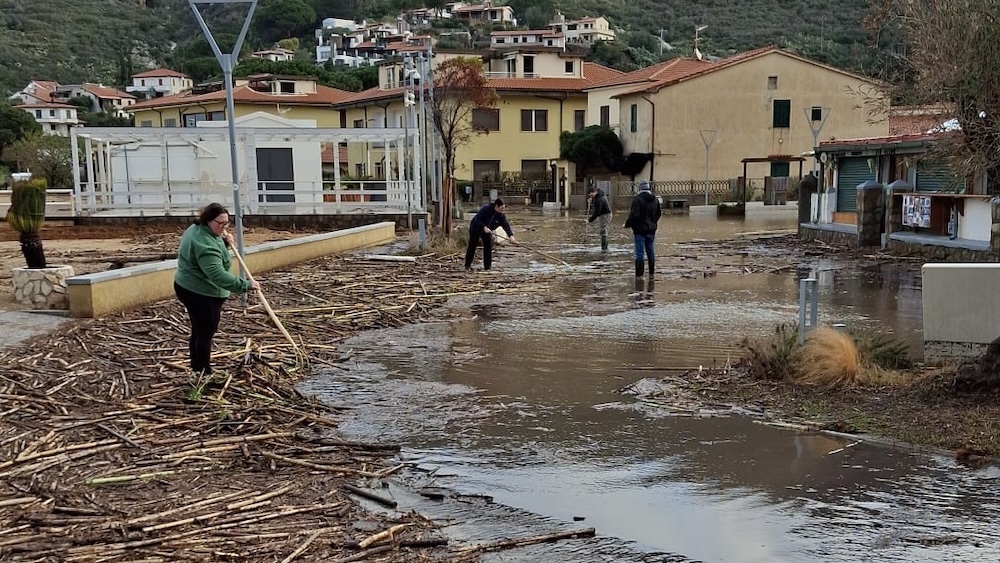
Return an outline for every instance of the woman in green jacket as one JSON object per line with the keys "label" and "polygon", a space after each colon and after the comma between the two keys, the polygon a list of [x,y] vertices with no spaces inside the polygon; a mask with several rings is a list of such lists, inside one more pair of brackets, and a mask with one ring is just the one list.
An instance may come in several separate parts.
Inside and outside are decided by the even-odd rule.
{"label": "woman in green jacket", "polygon": [[191,325],[189,344],[190,363],[192,371],[212,374],[211,359],[212,340],[219,326],[223,304],[232,292],[243,293],[260,287],[258,282],[241,278],[230,273],[231,259],[227,247],[233,244],[232,235],[225,231],[229,224],[229,214],[223,206],[217,203],[211,203],[200,211],[195,223],[188,227],[181,238],[174,281],[175,294],[187,310]]}

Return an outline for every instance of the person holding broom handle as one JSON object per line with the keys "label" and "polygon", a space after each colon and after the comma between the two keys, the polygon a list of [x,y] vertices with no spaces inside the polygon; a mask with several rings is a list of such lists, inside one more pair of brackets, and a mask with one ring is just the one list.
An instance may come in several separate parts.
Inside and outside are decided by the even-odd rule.
{"label": "person holding broom handle", "polygon": [[186,229],[180,240],[174,284],[175,294],[187,311],[191,325],[189,344],[190,363],[192,371],[208,375],[212,373],[211,360],[212,341],[220,322],[223,304],[232,292],[244,294],[252,289],[260,290],[260,283],[233,275],[230,271],[231,259],[226,245],[233,245],[232,235],[225,230],[229,224],[229,213],[220,203],[211,203],[200,211],[194,223]]}
{"label": "person holding broom handle", "polygon": [[505,215],[505,203],[499,197],[495,201],[482,207],[471,220],[469,227],[468,245],[465,260],[465,270],[470,270],[475,256],[475,251],[480,239],[483,245],[483,254],[484,270],[490,270],[492,261],[493,230],[500,227],[506,232],[511,243],[518,244]]}

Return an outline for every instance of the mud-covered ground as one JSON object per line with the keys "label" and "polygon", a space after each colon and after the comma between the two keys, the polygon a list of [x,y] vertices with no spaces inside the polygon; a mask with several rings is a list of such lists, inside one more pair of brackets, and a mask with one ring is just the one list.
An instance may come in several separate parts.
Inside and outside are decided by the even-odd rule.
{"label": "mud-covered ground", "polygon": [[[471,544],[407,554],[399,550],[437,545],[432,524],[412,515],[373,514],[344,492],[343,484],[370,486],[391,477],[392,462],[373,445],[327,443],[312,422],[337,423],[335,414],[290,407],[291,385],[309,375],[301,370],[245,388],[222,382],[210,389],[218,401],[207,405],[191,395],[192,383],[183,369],[185,329],[182,310],[170,301],[106,319],[80,321],[65,334],[53,335],[2,355],[6,405],[0,431],[6,464],[0,465],[0,516],[7,539],[0,539],[0,552],[19,560],[94,560],[108,541],[114,555],[105,560],[125,560],[136,547],[150,560],[203,560],[289,557],[301,547],[301,560],[317,560],[317,553],[344,560],[375,560],[392,552],[392,561],[426,559],[468,560],[491,546]],[[433,250],[412,264],[372,262],[350,257],[320,260],[263,276],[267,295],[293,334],[300,335],[324,365],[335,365],[341,353],[337,344],[358,331],[429,321],[449,314],[440,307],[451,295],[484,295],[544,314],[548,286],[565,280],[549,271],[509,267],[517,260],[506,255],[504,267],[487,274],[463,272],[457,248]],[[687,408],[725,403],[741,405],[774,420],[815,423],[837,431],[869,433],[922,446],[960,450],[963,455],[1000,452],[1000,396],[956,391],[949,370],[915,372],[906,386],[816,390],[749,378],[742,369],[731,369],[697,371],[663,378],[648,398],[683,396]],[[793,236],[767,236],[685,243],[686,254],[660,258],[666,275],[707,276],[745,266],[742,258],[752,254],[756,271],[780,271],[797,266],[802,257],[841,253],[859,261],[908,259],[852,252],[823,245],[801,246]],[[129,258],[174,253],[180,229],[75,231],[68,228],[45,234],[51,261],[76,260],[86,272],[132,263]],[[229,305],[217,348],[236,375],[259,359],[274,358],[281,339],[257,304],[244,311],[235,303]],[[221,533],[217,530],[325,505],[321,519],[281,527],[274,535]],[[225,549],[184,551],[209,531],[226,540]],[[366,554],[357,543],[396,524],[405,527],[373,544],[384,549]],[[93,487],[88,479],[153,474],[118,486]],[[288,498],[257,499],[274,482],[288,483]],[[246,238],[249,243],[288,238],[296,233],[257,231]],[[217,505],[227,494],[255,502],[222,511]],[[18,260],[16,242],[3,242],[4,268]],[[176,465],[197,464],[198,478],[161,465],[167,460]],[[347,467],[334,482],[317,477],[340,463]],[[0,309],[14,309],[8,294],[1,294]],[[284,399],[261,402],[264,388]],[[255,515],[234,514],[246,505],[259,510]],[[294,463],[299,455],[320,456],[304,464]],[[238,406],[226,407],[223,399],[242,398]],[[102,537],[99,530],[118,530]]]}

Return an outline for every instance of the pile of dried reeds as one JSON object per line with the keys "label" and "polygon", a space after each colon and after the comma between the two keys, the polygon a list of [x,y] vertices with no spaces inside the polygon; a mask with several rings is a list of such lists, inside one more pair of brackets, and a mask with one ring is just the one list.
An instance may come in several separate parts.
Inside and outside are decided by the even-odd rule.
{"label": "pile of dried reeds", "polygon": [[[387,533],[360,532],[351,525],[361,511],[347,487],[372,485],[401,467],[386,463],[396,449],[390,445],[347,443],[333,436],[338,410],[301,396],[293,385],[308,373],[296,373],[294,354],[261,306],[253,303],[244,311],[236,297],[226,307],[215,349],[216,375],[210,380],[194,380],[187,369],[187,319],[179,303],[168,301],[110,318],[83,322],[64,332],[0,354],[0,558],[6,561],[214,561],[228,559],[255,561],[358,561],[379,553],[382,561],[413,561],[457,557],[434,547],[443,543],[431,524],[413,513],[382,518]],[[425,257],[414,263],[388,263],[330,256],[291,271],[263,276],[264,289],[284,324],[309,355],[313,371],[338,364],[337,341],[362,329],[399,326],[437,316],[435,308],[452,295],[525,291],[495,278],[458,273],[455,262]]]}

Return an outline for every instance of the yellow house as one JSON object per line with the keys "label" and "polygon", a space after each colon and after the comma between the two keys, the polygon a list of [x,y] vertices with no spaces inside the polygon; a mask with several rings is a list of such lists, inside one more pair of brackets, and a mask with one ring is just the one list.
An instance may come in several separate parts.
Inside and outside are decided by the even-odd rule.
{"label": "yellow house", "polygon": [[[710,63],[692,59],[672,61],[631,89],[609,96],[619,103],[618,132],[627,153],[647,153],[653,159],[636,177],[657,180],[677,180],[706,179],[706,143],[711,142],[708,151],[708,176],[715,181],[744,175],[744,158],[799,157],[814,149],[814,130],[818,140],[883,136],[889,133],[888,111],[872,111],[888,102],[871,105],[864,99],[885,100],[875,81],[769,46]],[[790,171],[788,161],[752,163],[746,172],[749,177],[798,175],[798,167]],[[812,169],[812,160],[806,160],[805,169]]]}
{"label": "yellow house", "polygon": [[[495,108],[478,108],[472,111],[471,120],[480,133],[467,144],[457,148],[455,176],[457,180],[496,181],[505,176],[546,180],[549,188],[553,164],[558,178],[568,178],[572,172],[559,158],[559,137],[561,132],[581,130],[587,123],[587,88],[624,73],[596,64],[584,62],[582,55],[565,52],[561,37],[547,30],[536,32],[494,32],[493,42],[507,42],[503,52],[486,55],[484,65],[488,85],[497,92],[499,100]],[[403,87],[385,87],[395,83],[387,78],[399,75],[395,68],[381,71],[382,85],[353,96],[335,106],[346,111],[349,127],[403,127]],[[386,171],[379,152],[371,151],[366,154],[351,150],[351,175],[383,178]],[[519,43],[512,48],[510,42],[516,33]],[[528,45],[520,41],[522,36],[531,37]],[[385,62],[379,66],[390,66],[399,63]],[[551,40],[557,44],[546,45]]]}
{"label": "yellow house", "polygon": [[[245,78],[236,79],[233,91],[235,116],[239,118],[258,112],[270,113],[291,120],[315,120],[317,127],[346,127],[340,113],[331,106],[347,98],[353,93],[320,85],[312,78],[296,76],[256,75]],[[195,127],[199,121],[225,121],[225,92],[221,83],[197,87],[189,91],[136,103],[126,108],[134,115],[136,127]]]}

